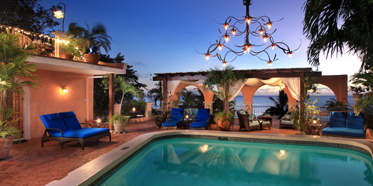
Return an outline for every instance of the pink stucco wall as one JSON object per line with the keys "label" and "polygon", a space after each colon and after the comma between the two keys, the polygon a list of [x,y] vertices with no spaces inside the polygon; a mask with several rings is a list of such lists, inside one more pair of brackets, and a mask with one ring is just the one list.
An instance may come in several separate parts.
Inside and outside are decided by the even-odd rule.
{"label": "pink stucco wall", "polygon": [[[74,111],[80,123],[93,119],[93,79],[87,78],[89,75],[60,72],[41,70],[37,70],[36,74],[38,77],[38,82],[40,85],[37,90],[30,88],[30,130],[31,138],[42,137],[45,128],[39,117],[40,115],[60,112],[69,111]],[[66,87],[68,91],[65,95],[62,90],[62,87]]]}

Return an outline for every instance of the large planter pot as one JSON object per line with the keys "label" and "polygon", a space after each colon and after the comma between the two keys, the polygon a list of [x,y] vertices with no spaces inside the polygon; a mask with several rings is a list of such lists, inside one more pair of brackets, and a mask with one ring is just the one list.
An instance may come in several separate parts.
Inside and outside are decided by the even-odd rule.
{"label": "large planter pot", "polygon": [[218,128],[223,131],[229,131],[232,125],[232,123],[224,116],[223,115],[222,119],[216,121]]}
{"label": "large planter pot", "polygon": [[361,99],[362,95],[363,94],[352,94],[353,98],[354,99],[352,100],[357,102]]}
{"label": "large planter pot", "polygon": [[85,61],[92,64],[98,64],[100,57],[98,54],[84,54]]}
{"label": "large planter pot", "polygon": [[125,133],[125,123],[123,122],[115,121],[113,122],[114,130],[116,133]]}
{"label": "large planter pot", "polygon": [[12,136],[7,136],[9,137],[1,138],[0,136],[0,160],[3,159],[9,158],[8,157],[9,153],[14,140],[14,137]]}
{"label": "large planter pot", "polygon": [[74,55],[72,54],[61,54],[61,58],[69,60],[73,60]]}

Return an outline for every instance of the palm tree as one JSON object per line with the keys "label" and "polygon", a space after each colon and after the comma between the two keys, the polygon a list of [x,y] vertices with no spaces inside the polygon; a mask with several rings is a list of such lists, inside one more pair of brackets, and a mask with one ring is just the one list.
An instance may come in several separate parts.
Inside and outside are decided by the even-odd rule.
{"label": "palm tree", "polygon": [[184,108],[193,108],[195,104],[197,96],[193,93],[195,92],[185,89],[184,88],[181,92],[182,94],[181,103],[181,107]]}
{"label": "palm tree", "polygon": [[343,102],[340,102],[335,99],[336,98],[330,98],[328,101],[327,100],[324,106],[322,107],[327,109],[325,110],[332,111],[342,111],[347,110],[344,107]]}
{"label": "palm tree", "polygon": [[[224,104],[224,109],[223,111],[226,115],[229,111],[229,96],[230,98],[229,91],[230,87],[234,85],[235,82],[240,80],[244,81],[244,75],[234,71],[233,72],[234,67],[230,66],[226,66],[223,70],[214,69],[210,69],[209,74],[208,72],[207,79],[203,82],[204,87],[207,87],[216,94],[223,100]],[[220,91],[215,91],[213,86],[217,86]]]}
{"label": "palm tree", "polygon": [[160,104],[159,104],[161,107],[163,99],[162,92],[162,82],[160,81],[154,85],[156,85],[156,87],[149,90],[147,94],[147,98],[148,97],[154,101],[154,105],[157,106],[157,104],[158,100]]}
{"label": "palm tree", "polygon": [[120,76],[116,76],[115,83],[118,83],[119,85],[120,86],[115,89],[115,92],[122,92],[122,96],[120,104],[120,113],[122,113],[122,106],[124,98],[124,95],[128,93],[133,93],[136,98],[140,98],[141,94],[141,91],[140,91],[134,86],[128,83],[124,77]]}
{"label": "palm tree", "polygon": [[90,53],[96,53],[100,52],[100,48],[103,48],[107,54],[111,49],[111,47],[110,47],[112,38],[108,35],[107,34],[106,27],[104,26],[100,23],[98,23],[90,29],[90,25],[86,24],[86,28],[80,26],[75,23],[70,23],[68,33],[74,35],[74,37],[79,38],[84,38],[87,42],[87,48],[91,49],[90,50]]}
{"label": "palm tree", "polygon": [[277,116],[278,119],[282,118],[288,111],[288,98],[284,90],[280,90],[282,91],[279,91],[279,95],[276,101],[273,97],[269,97],[270,100],[274,102],[275,106],[272,106],[265,111],[264,113],[267,114]]}
{"label": "palm tree", "polygon": [[367,65],[373,65],[373,43],[371,42],[373,39],[373,1],[363,0],[307,0],[304,5],[304,10],[305,14],[303,31],[311,42],[308,48],[307,54],[309,63],[316,66],[320,65],[319,58],[320,52],[326,53],[327,57],[338,53],[343,54],[343,47],[346,46],[351,50],[348,51],[358,55],[362,62],[360,70],[368,70]]}

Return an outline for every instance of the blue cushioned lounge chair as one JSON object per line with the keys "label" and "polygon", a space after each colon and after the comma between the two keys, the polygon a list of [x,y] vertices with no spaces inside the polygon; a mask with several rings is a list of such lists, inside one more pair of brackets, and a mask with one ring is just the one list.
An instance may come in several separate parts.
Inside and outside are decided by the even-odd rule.
{"label": "blue cushioned lounge chair", "polygon": [[169,120],[163,123],[162,122],[162,126],[161,130],[168,129],[176,129],[180,127],[182,123],[182,119],[184,114],[184,109],[182,108],[172,108],[171,113]]}
{"label": "blue cushioned lounge chair", "polygon": [[189,129],[206,129],[206,130],[210,127],[211,129],[209,122],[210,113],[210,109],[198,109],[197,118],[196,116],[196,121],[195,121],[189,125]]}
{"label": "blue cushioned lounge chair", "polygon": [[60,112],[62,113],[47,114],[40,116],[40,117],[44,124],[46,128],[43,136],[41,140],[41,145],[43,148],[43,143],[49,141],[54,140],[60,142],[61,146],[63,149],[63,144],[67,142],[74,141],[79,142],[84,150],[84,144],[88,141],[97,140],[97,145],[100,138],[105,136],[109,136],[109,140],[111,141],[111,137],[110,130],[106,128],[82,128],[74,113],[72,112]]}
{"label": "blue cushioned lounge chair", "polygon": [[329,121],[326,125],[326,126],[327,127],[322,130],[322,135],[325,136],[330,136],[335,135],[345,137],[358,137],[365,138],[366,131],[366,127],[367,127],[364,123],[364,114],[360,113],[357,117],[355,113],[333,112],[330,113]]}

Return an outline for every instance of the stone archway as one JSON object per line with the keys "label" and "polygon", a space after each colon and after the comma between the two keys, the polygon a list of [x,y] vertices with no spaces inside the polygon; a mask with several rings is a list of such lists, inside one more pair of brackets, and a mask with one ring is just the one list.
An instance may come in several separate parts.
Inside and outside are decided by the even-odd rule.
{"label": "stone archway", "polygon": [[202,93],[204,97],[204,107],[210,109],[210,113],[214,112],[213,111],[213,100],[214,94],[211,90],[207,89],[206,90],[199,86],[191,85],[180,83],[179,84],[175,90],[174,94],[172,96],[170,102],[171,102],[170,106],[171,104],[172,106],[172,102],[177,100],[178,98],[177,93],[181,92],[185,87],[190,86],[194,86],[198,88]]}
{"label": "stone archway", "polygon": [[343,102],[346,105],[348,105],[348,86],[347,81],[348,83],[347,76],[345,75],[329,75],[325,76],[317,77],[316,82],[317,84],[321,84],[326,86],[330,89],[331,89],[335,96],[337,101],[339,102]]}

